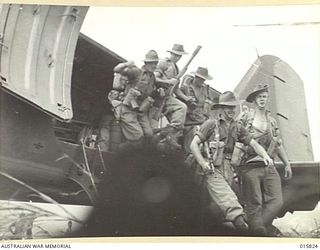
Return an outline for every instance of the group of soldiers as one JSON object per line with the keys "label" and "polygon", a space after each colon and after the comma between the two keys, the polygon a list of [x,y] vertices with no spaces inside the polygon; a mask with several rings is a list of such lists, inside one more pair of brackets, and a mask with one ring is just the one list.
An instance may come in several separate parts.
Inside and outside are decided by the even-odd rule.
{"label": "group of soldiers", "polygon": [[[293,176],[290,163],[281,142],[279,129],[275,120],[266,108],[269,99],[268,86],[259,82],[245,100],[253,105],[254,109],[246,109],[236,117],[236,107],[242,103],[230,90],[220,94],[208,86],[204,81],[212,79],[206,67],[198,67],[196,71],[185,74],[185,67],[180,73],[177,63],[186,52],[181,44],[174,44],[172,49],[168,50],[170,57],[160,60],[156,51],[151,50],[145,55],[143,67],[139,68],[131,61],[118,64],[114,69],[115,74],[113,84],[113,90],[109,93],[108,98],[113,107],[116,118],[121,122],[121,130],[127,142],[132,143],[151,143],[157,146],[163,144],[167,145],[171,151],[181,150],[183,146],[187,155],[186,159],[195,166],[197,175],[202,176],[202,184],[207,190],[212,201],[217,204],[223,214],[226,221],[232,222],[235,228],[241,231],[248,231],[255,235],[267,235],[276,236],[277,230],[271,225],[274,219],[280,211],[283,204],[281,185],[281,179],[274,165],[274,159],[277,155],[283,163],[285,170],[284,178],[289,179]],[[241,176],[243,200],[240,204],[236,191],[233,187],[235,176]],[[163,128],[155,130],[153,124],[158,122],[159,117],[166,117],[168,124]],[[183,134],[184,140],[184,146],[180,139]],[[186,128],[186,124],[193,125]]]}

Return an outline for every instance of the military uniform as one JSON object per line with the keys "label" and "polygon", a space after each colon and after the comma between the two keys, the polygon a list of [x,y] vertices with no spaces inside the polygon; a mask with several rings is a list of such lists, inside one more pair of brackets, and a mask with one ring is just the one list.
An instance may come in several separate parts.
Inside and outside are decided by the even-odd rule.
{"label": "military uniform", "polygon": [[[141,91],[141,95],[138,99],[138,103],[141,107],[145,102],[153,102],[155,95],[156,86],[155,85],[156,80],[155,79],[154,73],[149,71],[143,66],[141,69],[142,71],[140,79],[135,86],[137,90]],[[147,110],[140,110],[140,111],[137,116],[138,120],[143,132],[144,136],[148,137],[152,137],[153,133],[149,118],[149,108],[145,109]]]}
{"label": "military uniform", "polygon": [[[272,223],[273,219],[277,216],[283,204],[281,181],[280,177],[274,165],[265,166],[263,159],[255,154],[251,147],[248,147],[247,154],[244,165],[241,168],[241,172],[244,194],[249,225],[255,234],[277,236]],[[238,116],[238,123],[245,126],[247,130],[264,149],[272,159],[277,154],[285,166],[284,170],[286,179],[290,179],[292,175],[291,167],[284,149],[281,144],[279,128],[275,119],[271,117],[270,112],[266,110],[266,106],[269,97],[268,92],[269,85],[258,84],[251,93],[247,96],[246,101],[255,105],[255,109],[244,112]]]}
{"label": "military uniform", "polygon": [[[241,173],[243,185],[243,194],[245,198],[247,216],[250,227],[254,230],[258,230],[266,226],[271,225],[272,221],[277,215],[283,204],[281,182],[280,177],[275,167],[273,166],[266,167],[262,159],[254,151],[251,147],[248,147],[246,158],[246,164],[241,167]],[[253,126],[253,123],[255,115],[255,110],[251,110],[248,112],[240,114],[238,122],[246,127],[247,130],[260,145],[267,151],[272,140],[273,136],[279,135],[279,129],[276,120],[270,116],[270,112],[266,112],[267,127],[265,131],[261,131]]]}
{"label": "military uniform", "polygon": [[[183,129],[186,118],[187,108],[186,104],[176,98],[177,97],[171,96],[167,96],[166,99],[163,109],[163,112],[168,120],[170,125],[171,126],[179,130]],[[168,80],[174,78],[178,75],[179,71],[179,69],[175,63],[169,60],[171,59],[167,58],[165,60],[168,66],[167,70],[163,71],[163,69],[159,68],[155,71],[159,73],[159,74],[163,80]],[[168,92],[167,95],[169,94]]]}
{"label": "military uniform", "polygon": [[200,138],[201,142],[211,141],[215,141],[216,131],[215,133],[216,124],[218,124],[218,130],[220,141],[224,141],[225,145],[223,152],[223,158],[222,165],[215,167],[214,173],[205,174],[205,185],[211,198],[220,208],[223,212],[227,221],[234,221],[239,216],[243,215],[244,213],[243,209],[239,202],[237,197],[230,186],[233,178],[233,171],[230,162],[232,153],[236,142],[241,142],[245,144],[249,144],[252,138],[248,133],[243,126],[238,125],[235,121],[231,121],[229,126],[224,119],[219,118],[217,123],[215,119],[210,119],[203,123],[200,128],[195,134]]}
{"label": "military uniform", "polygon": [[168,65],[168,69],[165,72],[167,78],[169,79],[173,78],[177,76],[179,72],[179,69],[177,65],[168,58],[163,59],[165,60]]}
{"label": "military uniform", "polygon": [[[189,105],[189,107],[187,113],[187,121],[190,122],[203,122],[206,120],[210,117],[210,112],[208,108],[206,107],[210,107],[210,106],[214,100],[218,95],[218,94],[211,89],[208,84],[203,84],[200,88],[196,87],[193,82],[194,81],[194,77],[190,75],[186,75],[183,80],[182,83],[181,90],[185,95],[193,98],[194,102],[193,104]],[[208,104],[207,106],[205,105]]]}
{"label": "military uniform", "polygon": [[[123,100],[119,100],[114,107],[116,116],[120,123],[122,133],[127,141],[137,141],[144,137],[151,137],[153,133],[148,116],[148,110],[141,112],[131,106],[124,103]],[[128,95],[131,89],[134,89],[140,93],[136,101],[139,107],[140,106],[147,101],[154,92],[155,88],[155,77],[153,73],[146,70],[144,66],[142,69],[138,71],[138,73],[135,78],[128,82],[123,86],[124,90],[124,96]]]}
{"label": "military uniform", "polygon": [[[195,81],[195,75],[203,79],[203,81],[207,80],[211,80],[212,78],[208,73],[207,69],[199,66],[196,72],[190,72],[194,75],[187,75],[183,78],[182,83],[180,89],[182,94],[191,99],[187,104],[187,117],[186,119],[187,123],[190,122],[202,123],[208,119],[211,115],[211,105],[215,98],[216,98],[220,95],[208,86],[208,84],[202,83],[200,87],[196,86]],[[190,154],[190,144],[194,136],[195,131],[197,130],[197,126],[192,126],[188,128],[185,134],[184,141],[184,147],[186,152]],[[182,97],[184,96],[179,96],[180,99],[186,99]]]}

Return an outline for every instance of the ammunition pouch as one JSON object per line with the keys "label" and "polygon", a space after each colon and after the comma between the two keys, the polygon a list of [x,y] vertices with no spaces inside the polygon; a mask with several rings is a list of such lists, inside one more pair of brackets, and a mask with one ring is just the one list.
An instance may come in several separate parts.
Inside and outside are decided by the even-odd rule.
{"label": "ammunition pouch", "polygon": [[238,142],[236,142],[234,148],[231,158],[231,160],[230,162],[233,167],[237,167],[240,166],[241,163],[244,156],[245,156],[246,150],[246,146],[243,145],[245,144]]}
{"label": "ammunition pouch", "polygon": [[217,141],[213,141],[209,142],[209,149],[210,149],[214,166],[221,166],[223,164],[224,152],[223,152],[225,147],[225,143],[223,141],[215,142]]}

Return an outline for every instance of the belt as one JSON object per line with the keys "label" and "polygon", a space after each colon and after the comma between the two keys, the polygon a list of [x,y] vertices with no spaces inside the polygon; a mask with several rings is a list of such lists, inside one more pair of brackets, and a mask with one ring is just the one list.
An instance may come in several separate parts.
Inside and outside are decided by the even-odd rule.
{"label": "belt", "polygon": [[251,162],[243,165],[242,167],[241,165],[241,169],[249,169],[258,168],[262,168],[267,167],[264,162],[260,161],[254,161],[256,162]]}

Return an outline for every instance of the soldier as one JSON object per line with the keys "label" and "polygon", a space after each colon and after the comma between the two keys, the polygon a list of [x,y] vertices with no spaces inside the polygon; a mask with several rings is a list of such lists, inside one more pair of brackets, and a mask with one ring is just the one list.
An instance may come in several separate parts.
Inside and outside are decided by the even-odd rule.
{"label": "soldier", "polygon": [[175,85],[179,83],[179,80],[175,78],[179,70],[175,63],[181,56],[174,53],[173,52],[179,53],[173,49],[170,58],[159,62],[158,67],[155,72],[158,89],[161,92],[162,100],[160,100],[159,105],[162,109],[161,111],[165,114],[166,117],[169,122],[168,126],[161,132],[166,135],[166,139],[173,148],[174,149],[181,149],[181,146],[178,142],[178,137],[181,136],[186,118],[187,108],[186,104],[179,100],[174,96],[169,96],[170,89]]}
{"label": "soldier", "polygon": [[[108,99],[113,108],[114,115],[118,121],[123,120],[120,124],[121,130],[126,139],[130,141],[135,142],[139,141],[143,136],[143,132],[141,127],[137,119],[137,115],[132,105],[125,105],[124,98],[128,93],[135,85],[141,73],[140,69],[134,65],[134,62],[131,61],[123,63],[119,63],[114,69],[113,89],[108,94]],[[99,131],[97,141],[98,148],[103,151],[109,151],[114,149],[110,143],[110,132],[112,125],[114,122],[114,117],[109,115],[103,115],[100,121],[99,127]],[[127,124],[128,121],[132,121],[133,125]],[[120,116],[122,111],[124,111],[124,115]],[[121,141],[121,136],[117,140]]]}
{"label": "soldier", "polygon": [[154,73],[155,69],[156,70],[159,59],[157,52],[155,50],[151,50],[145,55],[144,64],[141,68],[142,72],[140,80],[137,85],[137,88],[142,94],[140,98],[142,101],[140,106],[139,111],[144,119],[140,120],[145,131],[149,137],[153,136],[153,133],[149,117],[149,113],[150,109],[153,104],[155,99],[158,95],[157,91],[156,80]]}
{"label": "soldier", "polygon": [[[188,108],[187,113],[187,117],[186,119],[187,123],[193,123],[193,122],[201,124],[202,123],[209,118],[210,114],[209,110],[215,98],[217,98],[219,94],[212,89],[207,85],[205,83],[206,80],[213,80],[212,76],[208,74],[208,69],[203,67],[199,67],[195,72],[191,72],[192,75],[187,75],[183,78],[180,92],[177,93],[178,98],[186,103]],[[189,147],[192,139],[193,139],[196,128],[196,126],[191,126],[185,134],[184,142],[184,146],[187,153],[190,153],[190,149]]]}
{"label": "soldier", "polygon": [[195,72],[189,72],[193,75],[186,75],[183,80],[181,88],[182,92],[182,95],[179,95],[179,98],[184,101],[188,104],[188,108],[187,119],[188,121],[199,122],[203,122],[209,118],[209,112],[208,107],[213,103],[214,99],[218,97],[218,92],[216,92],[212,89],[204,82],[207,80],[213,80],[212,76],[208,74],[208,69],[203,67],[199,67]]}
{"label": "soldier", "polygon": [[164,61],[166,61],[168,63],[168,67],[166,71],[165,72],[168,79],[171,79],[176,77],[179,73],[179,69],[177,65],[177,63],[181,58],[184,54],[185,55],[189,53],[185,52],[183,45],[178,44],[174,44],[172,49],[167,51],[168,52],[170,53],[170,57],[169,58],[165,58]]}
{"label": "soldier", "polygon": [[[227,221],[231,221],[238,230],[247,230],[248,226],[245,221],[243,209],[238,200],[235,194],[228,183],[232,174],[231,166],[230,162],[232,153],[236,142],[241,142],[252,147],[258,155],[260,155],[266,165],[272,165],[272,160],[265,151],[249,134],[244,127],[236,123],[233,118],[235,114],[236,105],[241,104],[236,99],[232,92],[228,91],[221,94],[217,103],[212,106],[218,109],[218,119],[210,119],[203,123],[194,137],[190,146],[193,155],[197,162],[204,177],[204,184],[211,198],[219,207],[223,212]],[[200,149],[202,144],[207,150],[207,160],[202,154]]]}
{"label": "soldier", "polygon": [[[255,153],[253,149],[249,147],[247,151],[246,163],[241,168],[244,195],[249,225],[252,231],[259,235],[267,235],[276,236],[276,228],[272,226],[272,221],[277,215],[281,208],[283,203],[282,196],[281,181],[278,172],[274,166],[265,167],[263,160],[260,156]],[[279,138],[280,134],[276,120],[270,116],[270,112],[266,108],[269,98],[268,85],[258,84],[251,93],[247,96],[246,101],[254,104],[254,109],[241,113],[238,118],[239,123],[242,124],[258,143],[267,151],[272,159],[277,154],[285,166],[285,179],[290,179],[292,176],[292,171],[288,158]]]}
{"label": "soldier", "polygon": [[153,94],[155,86],[155,78],[153,72],[158,62],[158,57],[155,51],[149,51],[145,57],[145,64],[141,70],[130,61],[118,64],[114,69],[115,75],[113,84],[114,90],[109,93],[109,99],[114,108],[116,117],[122,122],[120,123],[122,132],[127,141],[132,142],[138,142],[144,137],[151,137],[153,133],[148,116],[148,109],[154,99],[149,95]]}

